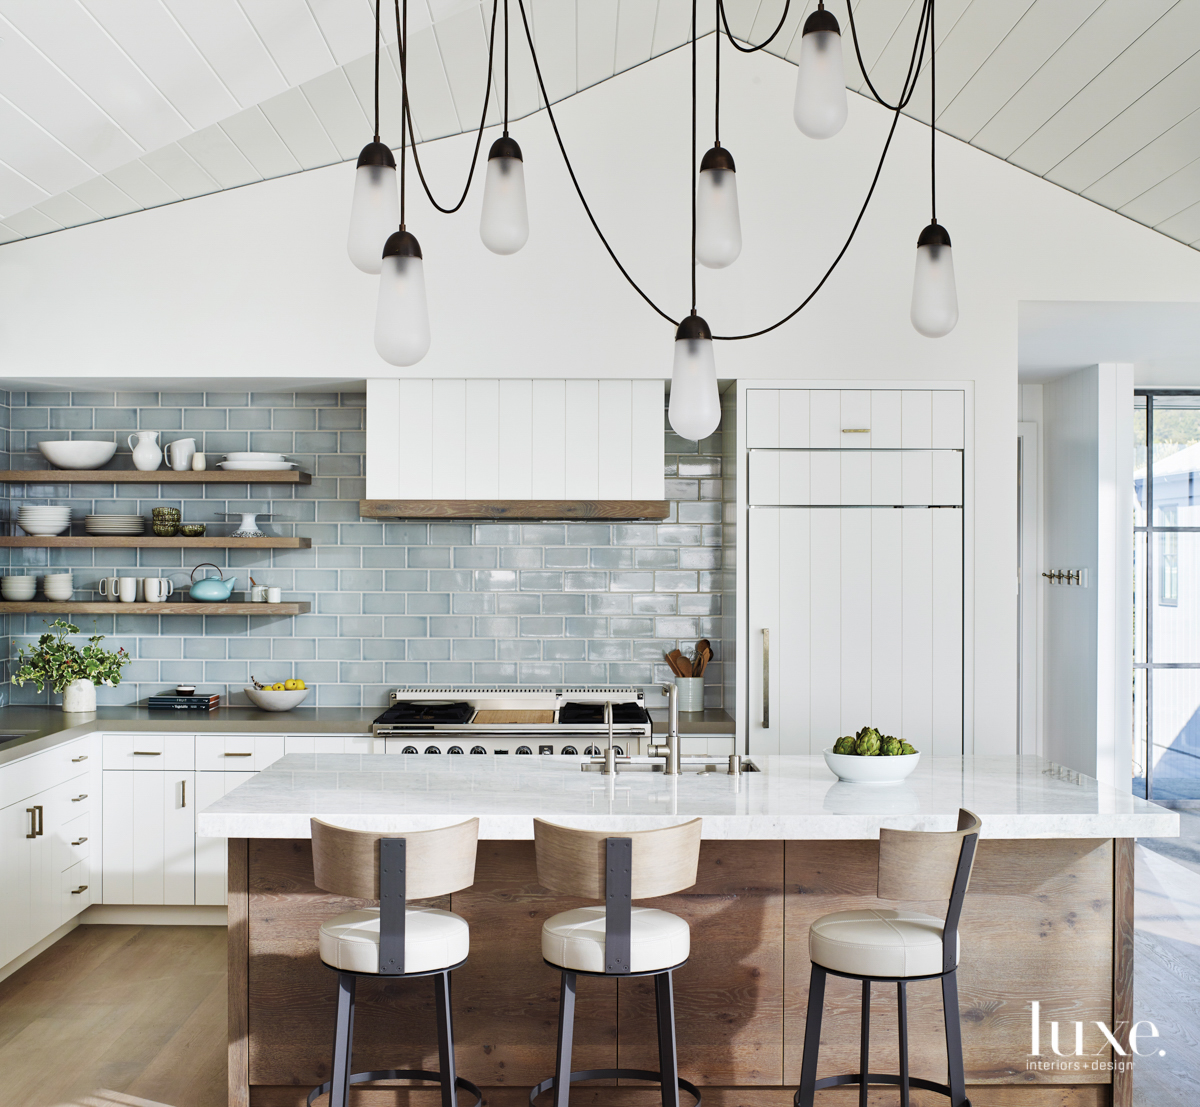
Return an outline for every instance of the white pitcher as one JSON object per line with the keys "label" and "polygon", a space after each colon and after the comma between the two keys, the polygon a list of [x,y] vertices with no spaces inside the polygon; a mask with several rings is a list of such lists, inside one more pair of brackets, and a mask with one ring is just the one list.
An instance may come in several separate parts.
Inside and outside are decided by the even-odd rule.
{"label": "white pitcher", "polygon": [[[140,471],[154,471],[158,469],[163,459],[163,453],[158,444],[158,431],[145,430],[130,435],[127,441],[131,449],[135,468]],[[137,445],[132,441],[137,438]]]}

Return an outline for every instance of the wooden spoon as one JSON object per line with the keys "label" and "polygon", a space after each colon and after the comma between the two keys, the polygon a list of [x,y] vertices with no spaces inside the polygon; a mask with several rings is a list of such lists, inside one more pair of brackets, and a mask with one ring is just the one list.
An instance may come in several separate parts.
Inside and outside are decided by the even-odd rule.
{"label": "wooden spoon", "polygon": [[668,661],[673,663],[672,666],[677,675],[686,678],[691,677],[692,673],[692,669],[691,664],[685,656],[677,649],[670,652],[667,656]]}

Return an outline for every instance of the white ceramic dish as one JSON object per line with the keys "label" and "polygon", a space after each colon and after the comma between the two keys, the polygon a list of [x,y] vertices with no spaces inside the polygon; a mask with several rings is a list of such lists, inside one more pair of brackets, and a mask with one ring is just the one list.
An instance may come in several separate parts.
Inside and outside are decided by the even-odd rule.
{"label": "white ceramic dish", "polygon": [[296,463],[284,461],[223,461],[218,463],[218,467],[232,471],[251,471],[255,470],[262,471],[290,470]]}
{"label": "white ceramic dish", "polygon": [[36,592],[36,578],[15,576],[0,578],[0,594],[6,599],[16,601],[32,599]]}
{"label": "white ceramic dish", "polygon": [[255,705],[264,710],[279,712],[291,710],[300,704],[308,696],[310,689],[286,691],[259,690],[251,686],[244,689],[247,696]]}
{"label": "white ceramic dish", "polygon": [[832,772],[842,781],[861,784],[890,784],[900,782],[912,773],[920,760],[920,753],[895,756],[864,756],[836,754],[829,748],[822,751],[827,765]]}
{"label": "white ceramic dish", "polygon": [[86,470],[100,468],[112,459],[116,451],[116,442],[70,441],[46,441],[38,443],[38,449],[51,464],[63,469]]}
{"label": "white ceramic dish", "polygon": [[28,534],[32,536],[56,536],[68,529],[69,523],[54,524],[34,523],[22,521],[19,525]]}
{"label": "white ceramic dish", "polygon": [[245,461],[265,462],[274,461],[279,462],[284,461],[287,455],[279,453],[252,451],[226,453],[222,456],[228,461]]}

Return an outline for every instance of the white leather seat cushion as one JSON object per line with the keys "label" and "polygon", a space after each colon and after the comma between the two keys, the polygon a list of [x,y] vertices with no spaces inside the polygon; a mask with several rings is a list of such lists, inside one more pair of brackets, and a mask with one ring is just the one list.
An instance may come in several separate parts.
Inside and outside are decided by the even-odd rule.
{"label": "white leather seat cushion", "polygon": [[[542,955],[549,962],[566,970],[605,973],[605,907],[590,906],[559,913],[548,919],[542,928]],[[663,910],[633,907],[631,914],[630,972],[645,972],[673,967],[687,959],[690,951],[690,928],[684,919]]]}
{"label": "white leather seat cushion", "polygon": [[[426,972],[455,965],[467,957],[469,949],[469,926],[463,918],[451,912],[432,908],[410,907],[406,909],[405,930],[405,973]],[[345,913],[323,922],[319,934],[319,949],[321,960],[333,968],[356,972],[379,973],[379,909],[363,909]]]}
{"label": "white leather seat cushion", "polygon": [[816,964],[839,972],[886,977],[910,977],[941,973],[943,966],[942,940],[943,919],[913,911],[874,908],[833,913],[818,918],[811,924],[809,945],[811,961]]}

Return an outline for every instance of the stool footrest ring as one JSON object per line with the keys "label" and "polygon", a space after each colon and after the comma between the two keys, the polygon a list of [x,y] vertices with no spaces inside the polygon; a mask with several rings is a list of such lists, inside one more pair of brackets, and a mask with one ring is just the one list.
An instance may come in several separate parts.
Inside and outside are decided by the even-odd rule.
{"label": "stool footrest ring", "polygon": [[[572,1084],[583,1081],[606,1079],[637,1079],[662,1083],[662,1073],[647,1070],[625,1069],[596,1069],[572,1072],[569,1079]],[[680,1077],[677,1081],[680,1090],[694,1097],[693,1107],[700,1107],[702,1099],[701,1094],[696,1086]],[[531,1090],[529,1101],[531,1106],[538,1096],[554,1088],[555,1078],[551,1077],[538,1084]]]}
{"label": "stool footrest ring", "polygon": [[[354,1084],[382,1080],[420,1080],[441,1083],[442,1077],[440,1073],[420,1070],[378,1070],[353,1074],[349,1078],[349,1084]],[[468,1107],[481,1107],[483,1097],[479,1087],[459,1076],[456,1080],[456,1089],[465,1090],[475,1097],[474,1103]],[[311,1090],[307,1098],[307,1103],[311,1106],[314,1100],[330,1091],[331,1082],[327,1082]]]}
{"label": "stool footrest ring", "polygon": [[[817,1079],[813,1090],[818,1090],[850,1084],[858,1085],[863,1082],[860,1072]],[[937,1083],[920,1077],[910,1076],[908,1082],[910,1088],[925,1090],[952,1097],[952,1091],[948,1085]],[[888,1074],[867,1073],[866,1083],[899,1086],[902,1082],[898,1075]],[[798,1090],[794,1097],[794,1103],[798,1106],[800,1094]],[[970,1107],[969,1101],[963,1101],[962,1107]]]}

